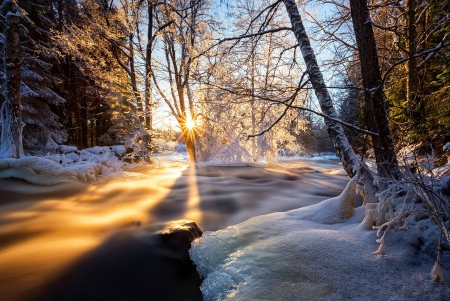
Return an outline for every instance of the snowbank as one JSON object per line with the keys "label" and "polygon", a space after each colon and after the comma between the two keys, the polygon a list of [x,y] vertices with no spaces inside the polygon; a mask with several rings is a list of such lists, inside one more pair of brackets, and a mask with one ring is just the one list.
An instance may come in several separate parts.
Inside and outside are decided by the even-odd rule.
{"label": "snowbank", "polygon": [[113,174],[116,176],[122,172],[120,168],[123,164],[115,155],[113,151],[108,147],[96,147],[77,151],[76,148],[69,146],[60,146],[60,150],[63,154],[48,154],[43,158],[41,157],[29,156],[18,159],[9,159],[11,158],[0,159],[0,178],[15,178],[24,180],[33,184],[42,185],[51,185],[60,183],[75,182],[79,182],[96,183]]}
{"label": "snowbank", "polygon": [[201,287],[204,300],[380,300],[450,300],[449,282],[442,284],[432,284],[430,273],[434,263],[434,259],[418,251],[419,239],[414,231],[397,231],[391,230],[385,241],[385,255],[377,255],[373,253],[378,248],[374,231],[367,231],[361,223],[364,217],[364,207],[354,209],[349,207],[351,200],[345,190],[339,197],[327,200],[315,205],[282,213],[276,213],[253,218],[243,223],[218,231],[205,233],[203,237],[193,242],[190,254],[200,275],[205,278]]}

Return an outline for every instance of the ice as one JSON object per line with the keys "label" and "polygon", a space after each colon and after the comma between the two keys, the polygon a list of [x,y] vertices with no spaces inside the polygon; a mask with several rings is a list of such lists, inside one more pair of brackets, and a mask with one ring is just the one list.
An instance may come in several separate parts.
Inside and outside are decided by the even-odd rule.
{"label": "ice", "polygon": [[[385,255],[373,254],[380,247],[375,240],[375,232],[367,230],[362,222],[365,210],[364,206],[354,209],[349,207],[354,183],[350,181],[343,193],[338,197],[326,200],[318,204],[282,213],[277,213],[256,217],[237,225],[218,231],[205,233],[203,237],[193,242],[190,255],[204,281],[201,287],[204,300],[364,300],[450,300],[450,290],[447,281],[445,286],[432,285],[430,271],[434,264],[433,258],[418,252],[412,245],[417,239],[415,232],[391,230],[383,240]],[[442,279],[442,266],[434,266],[432,277]]]}

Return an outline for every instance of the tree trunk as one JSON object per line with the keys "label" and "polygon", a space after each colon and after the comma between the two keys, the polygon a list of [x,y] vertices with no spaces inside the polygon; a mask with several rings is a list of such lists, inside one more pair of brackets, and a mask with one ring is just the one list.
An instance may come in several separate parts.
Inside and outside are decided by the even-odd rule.
{"label": "tree trunk", "polygon": [[[283,0],[292,25],[295,36],[299,44],[305,63],[306,63],[309,79],[313,87],[323,113],[333,118],[337,118],[337,116],[332,100],[324,82],[322,74],[317,63],[316,57],[312,48],[301,19],[298,9],[294,0]],[[333,142],[336,152],[342,163],[345,170],[350,177],[354,176],[359,165],[357,156],[349,143],[347,138],[341,125],[330,119],[325,119],[325,122],[329,135]]]}
{"label": "tree trunk", "polygon": [[[252,40],[251,61],[251,92],[252,96],[251,97],[251,114],[252,130],[251,134],[254,135],[256,134],[256,123],[255,96],[254,98],[255,92],[255,67],[256,69],[255,62],[255,44],[253,38]],[[257,163],[258,159],[256,156],[256,137],[252,136],[252,161]],[[252,34],[253,32],[253,27],[252,29]]]}
{"label": "tree trunk", "polygon": [[1,111],[2,127],[0,156],[10,158],[19,158],[24,157],[22,139],[22,130],[23,126],[21,114],[22,108],[20,90],[21,77],[20,66],[20,18],[17,14],[7,13],[6,19],[5,68],[6,85],[5,94],[5,100],[2,106]]}
{"label": "tree trunk", "polygon": [[382,81],[377,52],[376,43],[366,0],[350,0],[351,13],[354,30],[358,48],[364,90],[365,102],[365,106],[369,116],[367,124],[369,130],[378,134],[378,136],[372,135],[372,140],[378,171],[378,175],[393,179],[398,179],[399,175],[398,163],[389,124],[384,93],[382,85]]}
{"label": "tree trunk", "polygon": [[152,130],[152,111],[151,76],[152,45],[153,39],[153,11],[154,7],[153,4],[153,0],[148,0],[148,19],[147,42],[146,52],[145,75],[145,109],[146,107],[145,114],[145,125],[147,130]]}
{"label": "tree trunk", "polygon": [[128,38],[129,56],[129,61],[130,79],[132,88],[136,103],[138,112],[138,118],[141,126],[144,124],[144,121],[143,106],[140,92],[138,88],[136,73],[135,62],[134,47],[133,40],[134,36],[130,34]]}
{"label": "tree trunk", "polygon": [[196,161],[195,148],[195,138],[194,133],[189,132],[191,131],[186,131],[184,135],[186,146],[189,156],[189,158],[191,162],[195,162]]}
{"label": "tree trunk", "polygon": [[415,9],[414,0],[409,0],[408,3],[408,57],[409,59],[407,63],[407,105],[408,117],[412,123],[413,119],[413,115],[415,98],[417,88],[416,71],[417,73],[416,62],[414,56],[416,53],[416,34],[415,21],[416,23],[415,14]]}

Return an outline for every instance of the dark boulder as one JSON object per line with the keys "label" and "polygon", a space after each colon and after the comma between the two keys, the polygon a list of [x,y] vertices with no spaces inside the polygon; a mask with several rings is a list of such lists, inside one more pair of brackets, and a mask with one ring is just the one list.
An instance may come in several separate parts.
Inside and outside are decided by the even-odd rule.
{"label": "dark boulder", "polygon": [[192,241],[202,236],[203,233],[196,223],[192,221],[186,220],[178,220],[166,224],[163,230],[158,233],[162,242],[173,248],[178,252],[183,253],[187,253],[190,248]]}
{"label": "dark boulder", "polygon": [[100,246],[93,250],[71,266],[59,277],[45,287],[42,293],[32,300],[85,301],[93,300],[124,301],[150,300],[154,301],[187,300],[203,300],[199,287],[202,281],[189,257],[188,251],[193,240],[201,236],[202,232],[194,222],[185,220],[137,227],[131,226],[127,229],[116,233],[103,242]]}

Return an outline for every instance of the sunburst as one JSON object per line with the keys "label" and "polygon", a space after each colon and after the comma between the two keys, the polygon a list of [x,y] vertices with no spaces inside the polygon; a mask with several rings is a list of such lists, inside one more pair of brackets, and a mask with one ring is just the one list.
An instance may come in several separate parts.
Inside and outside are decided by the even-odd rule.
{"label": "sunburst", "polygon": [[197,125],[196,124],[196,120],[193,119],[189,116],[187,116],[185,123],[186,128],[189,132],[190,131],[194,130]]}
{"label": "sunburst", "polygon": [[190,139],[194,139],[195,135],[198,133],[200,122],[198,118],[200,116],[196,115],[193,119],[190,115],[191,114],[187,114],[182,117],[177,118],[180,124],[182,131],[180,135],[177,139],[178,142],[183,136],[186,137],[186,136],[190,138]]}

